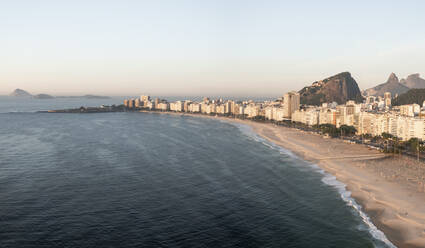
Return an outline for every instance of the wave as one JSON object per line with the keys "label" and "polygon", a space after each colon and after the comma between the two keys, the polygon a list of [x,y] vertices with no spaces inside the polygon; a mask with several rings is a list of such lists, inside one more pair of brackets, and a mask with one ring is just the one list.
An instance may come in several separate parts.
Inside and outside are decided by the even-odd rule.
{"label": "wave", "polygon": [[[396,246],[389,241],[385,234],[374,225],[369,217],[366,213],[362,211],[362,207],[351,196],[351,192],[346,189],[346,185],[336,179],[336,177],[326,172],[317,165],[305,161],[309,166],[319,173],[323,175],[321,181],[325,184],[335,188],[338,192],[341,198],[347,205],[351,207],[356,211],[363,221],[372,237],[384,243],[387,247],[396,248]],[[273,149],[277,150],[281,153],[298,160],[302,160],[302,159],[290,151],[279,146],[272,142],[261,137],[249,126],[244,124],[236,123],[230,123],[235,126],[245,135],[257,142],[261,143],[266,146]]]}

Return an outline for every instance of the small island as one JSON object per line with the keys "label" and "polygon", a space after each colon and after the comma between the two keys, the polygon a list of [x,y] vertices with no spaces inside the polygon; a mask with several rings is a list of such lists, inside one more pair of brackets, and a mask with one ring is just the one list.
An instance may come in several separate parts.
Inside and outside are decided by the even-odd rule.
{"label": "small island", "polygon": [[9,94],[9,96],[16,97],[24,97],[37,99],[41,99],[41,100],[45,99],[64,98],[74,98],[93,99],[108,99],[112,98],[108,96],[103,96],[88,94],[80,96],[53,96],[48,94],[42,93],[34,95],[33,95],[27,91],[18,88],[13,91],[13,92]]}
{"label": "small island", "polygon": [[38,99],[53,99],[56,97],[46,94],[36,94],[38,95],[34,95],[33,98]]}

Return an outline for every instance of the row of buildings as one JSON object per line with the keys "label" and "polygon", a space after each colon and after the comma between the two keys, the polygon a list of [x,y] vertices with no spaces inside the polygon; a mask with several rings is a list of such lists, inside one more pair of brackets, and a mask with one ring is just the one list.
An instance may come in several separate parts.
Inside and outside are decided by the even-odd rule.
{"label": "row of buildings", "polygon": [[294,92],[289,92],[284,95],[284,97],[275,101],[256,102],[252,101],[242,101],[224,100],[220,99],[216,100],[210,100],[209,98],[205,98],[201,101],[197,102],[188,100],[182,101],[169,102],[165,100],[157,98],[153,100],[148,96],[141,96],[140,98],[126,99],[124,101],[124,106],[130,109],[145,109],[163,111],[185,112],[194,113],[227,115],[230,116],[242,116],[248,118],[267,118],[271,120],[276,120],[281,121],[285,119],[290,120],[292,113],[300,108],[300,97],[298,93]]}
{"label": "row of buildings", "polygon": [[152,99],[148,96],[142,96],[136,99],[128,99],[124,100],[124,105],[129,109],[145,109],[161,111],[167,111],[197,113],[212,115],[221,115],[255,119],[261,119],[280,122],[281,121],[289,121],[301,123],[311,126],[325,124],[330,124],[339,127],[342,125],[354,126],[357,130],[357,134],[369,134],[373,136],[382,135],[382,133],[387,133],[405,140],[416,137],[425,141],[425,113],[418,104],[413,104],[394,107],[391,106],[391,94],[387,93],[382,97],[368,96],[363,103],[357,103],[353,101],[349,101],[341,105],[334,103],[325,103],[320,106],[300,106],[300,94],[296,92],[288,92],[282,97],[274,101],[254,102],[254,101],[212,100],[205,98],[201,101],[190,101],[190,100],[170,102],[158,98]]}

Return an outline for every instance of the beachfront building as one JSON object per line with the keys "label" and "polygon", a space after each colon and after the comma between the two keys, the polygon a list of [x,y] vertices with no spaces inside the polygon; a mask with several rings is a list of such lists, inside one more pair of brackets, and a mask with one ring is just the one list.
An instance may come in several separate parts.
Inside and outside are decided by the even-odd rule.
{"label": "beachfront building", "polygon": [[184,108],[184,103],[182,101],[178,101],[176,102],[170,103],[170,111],[181,112],[183,112]]}
{"label": "beachfront building", "polygon": [[293,112],[294,112],[300,108],[300,94],[297,92],[289,92],[285,94],[284,95],[283,100],[284,100],[283,104],[284,110],[284,117],[290,119]]}
{"label": "beachfront building", "polygon": [[170,104],[166,102],[161,102],[157,104],[156,107],[157,110],[165,111],[169,111],[170,109]]}
{"label": "beachfront building", "polygon": [[216,113],[217,105],[218,104],[212,103],[210,105],[209,103],[206,111],[206,114],[214,114]]}
{"label": "beachfront building", "polygon": [[222,104],[218,105],[216,107],[216,113],[222,115],[226,114],[225,113],[225,106]]}
{"label": "beachfront building", "polygon": [[313,107],[311,107],[306,109],[296,110],[293,114],[292,112],[291,121],[294,122],[303,123],[303,124],[311,126],[320,124],[319,123],[319,116],[320,112],[319,108]]}
{"label": "beachfront building", "polygon": [[400,114],[404,116],[408,116],[412,117],[416,115],[419,115],[420,111],[420,105],[416,104],[409,104],[407,105],[402,105],[398,108],[400,108]]}
{"label": "beachfront building", "polygon": [[141,107],[141,103],[140,99],[135,99],[135,108],[140,108]]}
{"label": "beachfront building", "polygon": [[132,99],[128,100],[128,108],[132,109],[133,108],[135,107],[135,101],[132,97]]}
{"label": "beachfront building", "polygon": [[239,102],[221,99],[217,100],[206,98],[199,102],[189,101],[190,100],[182,101],[169,102],[157,98],[152,101],[150,97],[144,95],[137,99],[128,99],[124,100],[124,106],[130,110],[135,110],[143,108],[165,111],[200,113],[206,114],[231,115],[238,117],[257,118],[274,121],[289,121],[302,123],[311,126],[326,124],[330,124],[340,128],[343,125],[353,126],[357,129],[357,134],[368,134],[374,136],[382,135],[382,133],[388,133],[403,140],[408,140],[413,137],[425,140],[425,112],[422,114],[420,106],[416,104],[403,105],[389,108],[389,104],[390,94],[385,94],[384,97],[367,97],[363,104],[358,104],[353,101],[348,101],[344,104],[338,106],[335,102],[331,103],[324,103],[320,106],[303,106],[300,110],[299,95],[297,92],[290,92],[285,94],[281,99],[274,101],[255,102],[251,100],[247,101]]}
{"label": "beachfront building", "polygon": [[285,109],[279,105],[268,105],[264,110],[264,116],[266,120],[282,121],[286,118],[284,116],[285,112]]}
{"label": "beachfront building", "polygon": [[201,104],[197,103],[192,103],[189,105],[189,109],[188,107],[189,111],[188,112],[196,113],[200,113],[201,111]]}
{"label": "beachfront building", "polygon": [[336,109],[326,107],[322,107],[319,111],[319,125],[324,124],[329,124],[337,126],[336,125],[337,121],[338,113]]}

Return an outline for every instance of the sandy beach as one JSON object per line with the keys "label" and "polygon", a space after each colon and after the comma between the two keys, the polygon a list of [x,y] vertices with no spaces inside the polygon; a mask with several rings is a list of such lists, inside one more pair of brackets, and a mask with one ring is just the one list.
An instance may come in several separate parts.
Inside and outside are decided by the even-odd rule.
{"label": "sandy beach", "polygon": [[274,126],[270,124],[262,124],[249,121],[242,122],[250,125],[258,134],[280,146],[292,151],[305,160],[313,162],[345,184],[355,200],[362,205],[363,209],[369,216],[377,227],[384,232],[389,240],[398,247],[425,247],[425,200],[424,185],[425,165],[409,158],[388,156],[375,150],[367,148],[366,146],[346,143],[338,139],[325,139],[319,135],[299,131],[294,129]]}
{"label": "sandy beach", "polygon": [[[316,164],[329,173],[333,175],[341,182],[347,185],[347,189],[352,193],[352,197],[359,203],[375,225],[382,231],[392,243],[398,247],[425,247],[425,165],[408,157],[387,155],[364,145],[346,143],[339,139],[326,139],[320,135],[266,123],[220,117],[212,117],[201,115],[183,114],[187,115],[225,120],[249,125],[258,134],[264,138],[280,146],[293,152],[303,159]],[[177,113],[167,113],[181,115]]]}

